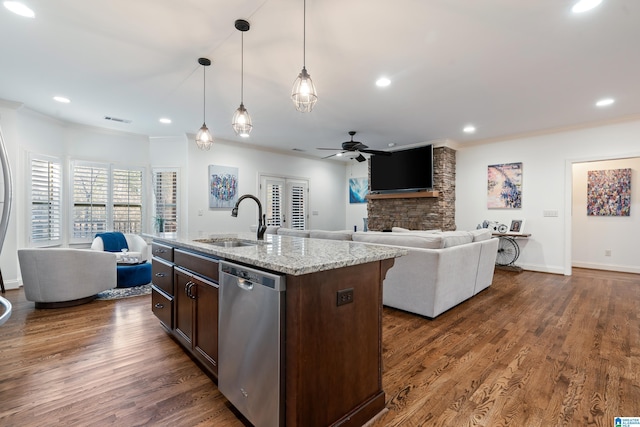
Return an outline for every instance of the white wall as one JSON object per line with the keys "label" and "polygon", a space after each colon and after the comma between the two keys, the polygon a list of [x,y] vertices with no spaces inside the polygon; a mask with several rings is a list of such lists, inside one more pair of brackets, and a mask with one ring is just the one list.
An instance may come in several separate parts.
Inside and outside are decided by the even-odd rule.
{"label": "white wall", "polygon": [[[514,139],[474,146],[458,148],[456,172],[456,224],[458,229],[472,229],[485,219],[501,221],[508,224],[511,219],[525,219],[525,232],[533,235],[527,240],[521,239],[521,254],[517,264],[527,269],[547,272],[570,274],[571,258],[571,224],[572,164],[591,160],[638,156],[640,152],[638,137],[640,133],[640,120]],[[511,210],[486,209],[487,165],[512,162],[523,162],[523,209]],[[558,217],[543,217],[544,210],[558,210]]]}
{"label": "white wall", "polygon": [[192,140],[188,142],[189,167],[187,172],[188,180],[188,233],[193,237],[212,232],[243,232],[249,230],[250,225],[257,224],[258,213],[257,204],[247,200],[241,205],[237,218],[230,217],[231,209],[208,209],[208,165],[215,165],[238,167],[239,194],[252,194],[259,197],[258,175],[262,173],[277,176],[309,179],[309,229],[323,229],[336,230],[345,228],[345,200],[347,196],[345,185],[345,169],[342,163],[331,161],[310,159],[294,155],[290,156],[263,150],[240,143],[217,140],[210,151],[200,151]]}
{"label": "white wall", "polygon": [[[640,171],[640,158],[635,157],[626,159],[579,163],[573,164],[572,242],[573,250],[572,264],[576,267],[590,268],[640,273],[640,259],[637,244],[640,240],[640,186],[638,180],[638,171]],[[618,169],[628,168],[632,169],[630,216],[587,216],[587,179],[588,171]],[[610,250],[610,257],[605,254],[606,250]]]}
{"label": "white wall", "polygon": [[345,229],[353,230],[354,226],[357,226],[357,231],[362,231],[364,226],[363,218],[368,218],[367,203],[361,203],[353,204],[349,203],[349,186],[348,182],[349,178],[368,178],[368,162],[358,162],[354,160],[350,160],[350,163],[346,163],[346,176],[344,185],[346,189],[346,197],[345,201],[346,205],[346,212]]}
{"label": "white wall", "polygon": [[[60,157],[65,164],[64,173],[69,174],[68,161],[74,159],[107,162],[121,165],[146,167],[149,185],[151,167],[170,167],[179,169],[181,184],[181,226],[190,236],[199,232],[246,231],[257,221],[257,208],[248,202],[242,206],[238,219],[230,217],[230,210],[209,210],[207,192],[208,183],[207,174],[209,164],[235,166],[239,168],[239,193],[258,194],[257,176],[259,172],[282,176],[305,178],[310,182],[309,211],[316,214],[309,217],[309,228],[334,229],[345,229],[347,188],[345,165],[339,162],[312,159],[266,151],[240,143],[217,141],[208,153],[197,149],[194,141],[185,137],[155,138],[70,124],[36,113],[17,104],[0,102],[0,120],[11,163],[14,188],[12,208],[8,233],[0,258],[0,266],[7,289],[16,288],[20,285],[17,249],[28,246],[29,227],[27,182],[30,168],[28,162],[30,152]],[[63,194],[65,214],[68,219],[67,194]],[[150,192],[147,202],[153,200]]]}

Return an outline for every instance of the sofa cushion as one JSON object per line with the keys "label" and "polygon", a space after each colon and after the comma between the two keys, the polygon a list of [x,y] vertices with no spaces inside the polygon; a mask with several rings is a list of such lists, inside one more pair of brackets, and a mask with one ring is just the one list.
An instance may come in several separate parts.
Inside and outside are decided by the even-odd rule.
{"label": "sofa cushion", "polygon": [[441,230],[440,229],[420,230],[413,230],[400,227],[392,227],[392,232],[398,232],[419,233],[430,233],[441,232]]}
{"label": "sofa cushion", "polygon": [[472,242],[477,242],[481,241],[488,240],[492,237],[491,232],[491,230],[484,228],[480,228],[482,229],[478,229],[470,231],[469,232],[473,238]]}
{"label": "sofa cushion", "polygon": [[280,235],[292,236],[301,237],[309,237],[309,230],[292,229],[288,228],[281,227],[277,230],[277,234]]}
{"label": "sofa cushion", "polygon": [[443,247],[446,248],[465,244],[472,243],[473,239],[472,235],[466,231],[448,231],[439,233],[443,239]]}
{"label": "sofa cushion", "polygon": [[352,234],[352,240],[364,243],[380,244],[411,247],[427,249],[440,249],[444,247],[443,237],[438,234],[422,234],[422,235],[407,233],[393,233],[383,232],[379,233],[373,232],[356,232]]}
{"label": "sofa cushion", "polygon": [[337,240],[352,240],[352,232],[353,231],[349,230],[329,231],[325,230],[309,230],[309,238],[315,238]]}

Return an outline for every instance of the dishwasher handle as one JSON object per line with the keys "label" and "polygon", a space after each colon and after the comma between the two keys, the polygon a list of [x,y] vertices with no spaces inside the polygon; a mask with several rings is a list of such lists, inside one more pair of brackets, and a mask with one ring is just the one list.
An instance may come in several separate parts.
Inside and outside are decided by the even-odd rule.
{"label": "dishwasher handle", "polygon": [[255,285],[251,282],[241,278],[237,278],[237,286],[246,291],[252,291],[254,286]]}

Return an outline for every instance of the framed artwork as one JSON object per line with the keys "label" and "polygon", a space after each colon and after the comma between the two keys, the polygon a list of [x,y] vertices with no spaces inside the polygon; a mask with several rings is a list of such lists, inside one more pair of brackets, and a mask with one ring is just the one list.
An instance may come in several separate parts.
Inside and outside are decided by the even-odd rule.
{"label": "framed artwork", "polygon": [[490,209],[518,209],[522,207],[522,162],[517,163],[513,163],[490,165],[488,167],[487,194],[487,207]]}
{"label": "framed artwork", "polygon": [[631,179],[632,171],[630,168],[622,169],[602,170],[588,171],[587,188],[587,216],[630,216],[631,196]]}
{"label": "framed artwork", "polygon": [[517,220],[512,220],[511,223],[509,230],[510,233],[523,233],[524,224],[524,220],[520,219],[515,219]]}
{"label": "framed artwork", "polygon": [[349,178],[349,203],[353,204],[360,203],[366,203],[366,196],[368,193],[368,178]]}
{"label": "framed artwork", "polygon": [[238,191],[238,168],[225,166],[213,165],[209,165],[208,173],[209,181],[209,209],[226,208],[233,208],[238,198],[237,189]]}

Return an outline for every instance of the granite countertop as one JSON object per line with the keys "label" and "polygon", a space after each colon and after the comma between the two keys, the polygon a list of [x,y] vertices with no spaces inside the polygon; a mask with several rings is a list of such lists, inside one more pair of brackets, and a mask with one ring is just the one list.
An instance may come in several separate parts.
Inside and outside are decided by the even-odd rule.
{"label": "granite countertop", "polygon": [[[265,235],[265,241],[257,241],[255,233],[215,233],[196,236],[181,236],[174,233],[159,233],[143,235],[161,243],[178,246],[231,261],[235,261],[254,266],[291,275],[300,275],[393,258],[406,255],[409,251],[392,247],[348,241],[317,239],[275,235]],[[255,245],[235,247],[224,247],[216,246],[205,241],[212,241],[239,240],[256,243]]]}

